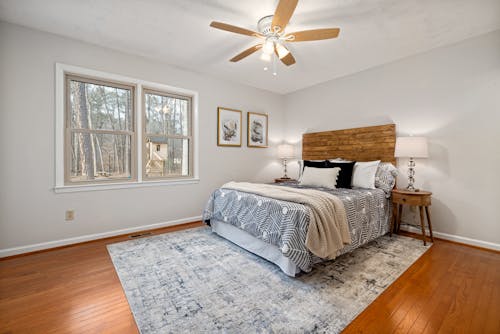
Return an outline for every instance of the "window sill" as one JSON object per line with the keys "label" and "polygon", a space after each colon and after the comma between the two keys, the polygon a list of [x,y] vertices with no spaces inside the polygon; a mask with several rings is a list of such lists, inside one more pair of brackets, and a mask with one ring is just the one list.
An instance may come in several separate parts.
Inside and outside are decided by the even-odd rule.
{"label": "window sill", "polygon": [[119,183],[102,184],[82,185],[74,185],[58,186],[54,187],[54,193],[69,193],[76,192],[97,191],[108,190],[121,189],[138,188],[147,187],[166,186],[179,185],[194,184],[199,183],[199,178],[191,178],[187,179],[164,180],[152,181],[135,182]]}

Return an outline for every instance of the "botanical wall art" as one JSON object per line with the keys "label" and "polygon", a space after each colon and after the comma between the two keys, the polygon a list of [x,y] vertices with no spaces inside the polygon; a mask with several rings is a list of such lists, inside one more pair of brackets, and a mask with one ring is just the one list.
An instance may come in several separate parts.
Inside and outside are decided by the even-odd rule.
{"label": "botanical wall art", "polygon": [[248,112],[247,119],[247,131],[248,135],[247,146],[250,147],[259,147],[263,148],[268,147],[268,118],[267,114],[262,114],[258,113]]}
{"label": "botanical wall art", "polygon": [[217,144],[219,146],[241,146],[242,128],[242,113],[240,110],[218,107],[218,126],[217,137],[218,135]]}

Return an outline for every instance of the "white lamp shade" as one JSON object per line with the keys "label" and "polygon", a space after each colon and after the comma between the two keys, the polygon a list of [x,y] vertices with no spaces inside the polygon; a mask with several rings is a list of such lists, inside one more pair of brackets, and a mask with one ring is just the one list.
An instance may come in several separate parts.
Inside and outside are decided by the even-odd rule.
{"label": "white lamp shade", "polygon": [[294,158],[294,149],[292,145],[288,144],[283,144],[278,146],[278,157],[282,159],[287,159]]}
{"label": "white lamp shade", "polygon": [[424,137],[399,137],[396,139],[395,152],[395,157],[418,158],[428,158],[428,150],[427,139]]}

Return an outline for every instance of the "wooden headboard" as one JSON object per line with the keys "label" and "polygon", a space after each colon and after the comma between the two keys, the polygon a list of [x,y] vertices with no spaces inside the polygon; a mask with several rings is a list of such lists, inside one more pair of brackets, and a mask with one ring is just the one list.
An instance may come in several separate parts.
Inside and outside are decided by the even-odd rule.
{"label": "wooden headboard", "polygon": [[384,162],[390,162],[396,165],[396,160],[394,156],[395,143],[396,139],[395,124],[389,124],[385,125],[365,127],[303,134],[302,143],[302,159],[307,160],[316,160],[331,159],[340,157],[348,160],[363,161],[380,160]]}

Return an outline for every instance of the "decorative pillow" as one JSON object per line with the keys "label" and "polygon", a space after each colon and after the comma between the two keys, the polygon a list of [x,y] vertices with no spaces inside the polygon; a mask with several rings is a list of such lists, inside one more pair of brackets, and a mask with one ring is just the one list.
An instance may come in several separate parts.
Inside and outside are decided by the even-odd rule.
{"label": "decorative pillow", "polygon": [[356,162],[354,166],[353,174],[352,179],[352,186],[357,187],[371,189],[375,189],[375,175],[377,171],[378,165],[380,164],[380,160],[375,161],[365,162]]}
{"label": "decorative pillow", "polygon": [[321,187],[335,189],[340,168],[321,168],[309,167],[305,166],[300,183],[302,185]]}
{"label": "decorative pillow", "polygon": [[327,160],[303,160],[304,167],[324,168],[330,168],[329,165],[329,161]]}
{"label": "decorative pillow", "polygon": [[300,160],[298,161],[299,167],[299,180],[302,176],[303,172],[305,166],[320,168],[324,168],[325,160]]}
{"label": "decorative pillow", "polygon": [[375,177],[375,187],[381,189],[386,193],[386,197],[390,197],[391,192],[395,185],[397,176],[398,174],[398,170],[395,166],[390,163],[380,163],[377,170]]}
{"label": "decorative pillow", "polygon": [[353,173],[353,169],[356,162],[354,161],[348,162],[350,161],[334,161],[334,162],[330,160],[328,163],[329,168],[336,167],[340,168],[340,170],[337,181],[336,188],[345,188],[350,189],[351,187],[352,177]]}
{"label": "decorative pillow", "polygon": [[303,160],[302,172],[303,172],[303,168],[307,167],[322,168],[333,168],[338,167],[341,169],[339,173],[337,181],[336,188],[346,188],[350,189],[351,187],[352,176],[353,168],[355,162],[350,161],[338,160]]}

